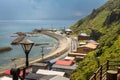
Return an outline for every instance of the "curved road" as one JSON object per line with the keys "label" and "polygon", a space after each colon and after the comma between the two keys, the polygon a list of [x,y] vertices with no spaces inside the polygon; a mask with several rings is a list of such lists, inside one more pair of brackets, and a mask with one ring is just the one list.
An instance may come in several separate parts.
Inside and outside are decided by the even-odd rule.
{"label": "curved road", "polygon": [[[47,59],[53,57],[57,55],[62,54],[66,52],[69,52],[70,47],[71,43],[70,39],[67,38],[62,36],[63,35],[54,34],[56,33],[46,31],[42,31],[41,33],[49,36],[54,38],[58,40],[59,44],[57,48],[58,49],[56,49],[53,51],[44,56],[44,59]],[[36,60],[30,62],[29,64],[32,64],[36,62],[42,61],[42,58],[40,58]],[[22,65],[18,66],[19,67],[17,68],[22,67],[26,65]]]}

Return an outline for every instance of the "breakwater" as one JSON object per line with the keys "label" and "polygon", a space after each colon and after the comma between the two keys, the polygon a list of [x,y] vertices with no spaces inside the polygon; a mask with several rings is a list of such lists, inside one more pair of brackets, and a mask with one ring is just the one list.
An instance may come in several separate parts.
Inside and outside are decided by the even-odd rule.
{"label": "breakwater", "polygon": [[0,53],[12,50],[12,48],[10,47],[1,47],[0,49]]}
{"label": "breakwater", "polygon": [[14,45],[20,44],[18,43],[21,42],[26,36],[26,34],[21,32],[19,32],[15,34],[18,34],[18,37],[14,40],[13,40],[11,44]]}

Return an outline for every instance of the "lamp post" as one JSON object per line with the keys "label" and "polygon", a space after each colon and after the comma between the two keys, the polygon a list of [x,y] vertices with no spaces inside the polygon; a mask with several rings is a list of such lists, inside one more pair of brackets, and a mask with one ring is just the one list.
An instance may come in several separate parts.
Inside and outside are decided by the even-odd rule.
{"label": "lamp post", "polygon": [[30,66],[29,65],[29,62],[28,57],[30,56],[28,56],[30,51],[31,51],[32,48],[34,44],[31,40],[25,40],[20,43],[25,53],[26,57],[26,67]]}

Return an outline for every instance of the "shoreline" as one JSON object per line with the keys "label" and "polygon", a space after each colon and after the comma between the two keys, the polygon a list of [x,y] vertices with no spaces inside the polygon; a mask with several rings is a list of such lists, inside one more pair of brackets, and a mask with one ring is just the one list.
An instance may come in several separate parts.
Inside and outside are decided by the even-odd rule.
{"label": "shoreline", "polygon": [[[40,34],[42,34],[47,35],[57,40],[58,41],[58,45],[57,48],[52,50],[51,52],[44,56],[44,60],[47,59],[58,56],[67,51],[68,51],[69,47],[68,45],[70,45],[70,40],[69,42],[67,38],[60,35],[56,34],[52,32],[44,31],[40,32]],[[30,65],[34,63],[42,61],[42,58],[41,57],[37,59],[29,62]],[[21,68],[25,66],[25,64],[24,64],[17,66],[17,68]]]}
{"label": "shoreline", "polygon": [[[47,35],[57,40],[58,42],[58,44],[56,45],[58,45],[56,49],[54,49],[44,56],[44,60],[47,59],[57,57],[63,54],[64,53],[69,51],[70,41],[67,39],[68,38],[61,35],[51,32],[46,31],[43,31],[39,33],[42,34]],[[37,59],[29,62],[30,67],[31,65],[32,64],[37,62],[41,62],[42,60],[41,56],[40,58]],[[24,64],[20,64],[22,65],[19,65],[15,68],[22,68],[26,65]],[[2,71],[1,73],[0,71],[0,75],[2,75],[4,71]]]}

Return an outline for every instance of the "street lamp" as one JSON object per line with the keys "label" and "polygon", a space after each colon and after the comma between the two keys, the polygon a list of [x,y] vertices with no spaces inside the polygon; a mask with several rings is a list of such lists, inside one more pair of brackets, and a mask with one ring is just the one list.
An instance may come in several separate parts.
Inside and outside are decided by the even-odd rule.
{"label": "street lamp", "polygon": [[26,57],[26,67],[30,66],[29,65],[29,62],[28,57],[29,53],[31,50],[34,44],[31,40],[25,40],[20,43],[25,53]]}

